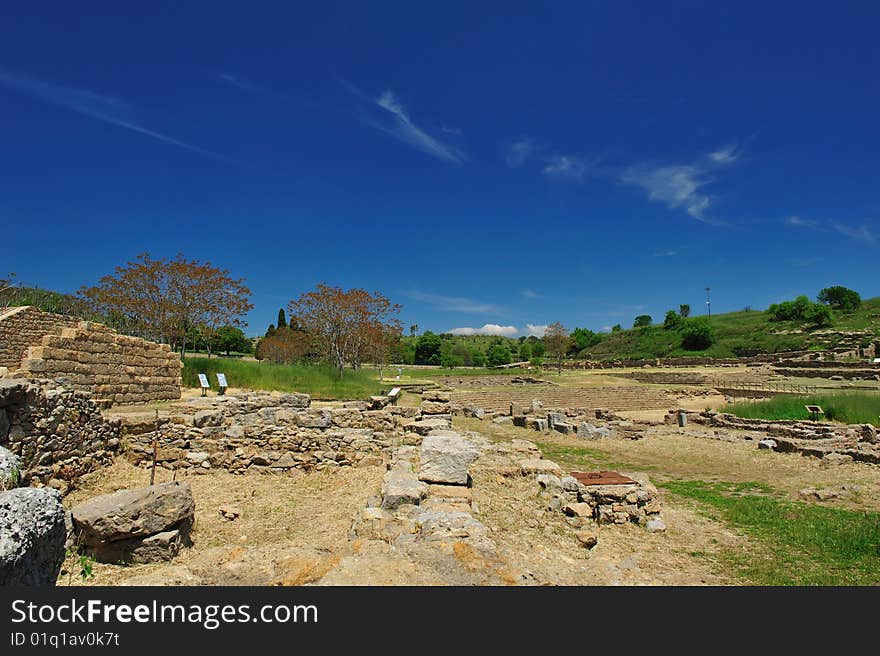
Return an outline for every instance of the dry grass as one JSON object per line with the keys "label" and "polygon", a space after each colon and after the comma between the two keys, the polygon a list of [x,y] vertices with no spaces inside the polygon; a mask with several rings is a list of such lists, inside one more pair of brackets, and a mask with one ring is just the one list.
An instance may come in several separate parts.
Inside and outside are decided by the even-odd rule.
{"label": "dry grass", "polygon": [[[354,516],[379,489],[384,467],[351,468],[347,467],[308,474],[289,475],[273,474],[240,476],[221,471],[181,478],[191,484],[196,504],[196,525],[192,535],[194,548],[183,550],[173,563],[185,566],[211,548],[228,546],[259,547],[274,545],[281,547],[306,547],[334,553],[347,545],[347,534]],[[66,508],[98,495],[149,484],[149,472],[121,461],[111,467],[95,473],[64,500]],[[122,566],[94,563],[94,577],[87,582],[92,585],[113,585],[133,576],[152,572],[166,564]],[[224,520],[217,511],[222,504],[234,506],[241,511],[241,516],[233,521]],[[171,480],[171,472],[159,469],[156,482]],[[73,559],[68,559],[65,569],[79,571]],[[67,584],[67,577],[62,577],[60,584]]]}
{"label": "dry grass", "polygon": [[537,582],[558,585],[674,585],[729,584],[737,581],[715,571],[714,556],[721,546],[737,544],[740,538],[722,525],[708,520],[685,508],[674,508],[664,505],[664,518],[669,529],[663,534],[652,534],[634,525],[593,527],[599,537],[598,545],[588,551],[575,538],[575,529],[568,525],[561,513],[545,511],[533,478],[502,478],[490,470],[477,466],[475,476],[475,497],[480,511],[477,517],[493,530],[493,537],[511,568],[529,572]]}

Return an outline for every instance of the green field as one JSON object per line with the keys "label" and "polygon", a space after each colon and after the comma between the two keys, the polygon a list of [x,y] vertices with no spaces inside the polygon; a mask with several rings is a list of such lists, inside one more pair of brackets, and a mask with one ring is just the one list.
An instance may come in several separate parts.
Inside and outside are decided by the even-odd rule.
{"label": "green field", "polygon": [[[347,370],[341,380],[335,368],[326,366],[283,365],[225,358],[196,358],[185,359],[182,375],[184,387],[199,388],[197,373],[207,373],[212,386],[216,386],[216,372],[225,373],[230,386],[249,389],[307,393],[317,400],[340,400],[363,399],[380,392],[383,386],[379,381],[377,372],[373,369]],[[386,382],[385,389],[391,385]]]}
{"label": "green field", "polygon": [[800,420],[811,419],[804,405],[819,405],[825,413],[824,419],[848,424],[869,423],[880,427],[880,393],[852,393],[797,396],[781,395],[762,401],[736,403],[728,407],[727,411],[739,417],[774,420]]}
{"label": "green field", "polygon": [[738,547],[724,550],[721,561],[734,572],[752,583],[760,585],[880,585],[880,513],[843,509],[790,501],[777,495],[769,486],[758,483],[712,483],[700,481],[670,481],[659,485],[675,495],[695,501],[702,512],[745,533],[755,540],[745,549]]}
{"label": "green field", "polygon": [[[681,337],[677,330],[666,330],[660,325],[614,332],[604,335],[601,341],[588,349],[584,356],[593,359],[646,359],[664,357],[682,357],[698,355],[720,358],[731,358],[753,351],[772,353],[793,350],[805,350],[834,347],[839,337],[834,336],[827,342],[821,341],[817,332],[799,322],[789,321],[771,322],[766,312],[752,310],[713,315],[711,321],[716,337],[715,344],[703,351],[688,351],[681,348]],[[836,331],[873,330],[876,337],[880,329],[880,298],[864,300],[859,310],[851,313],[834,312],[834,325],[830,328]],[[656,323],[663,317],[654,317]],[[794,330],[802,332],[785,334]]]}

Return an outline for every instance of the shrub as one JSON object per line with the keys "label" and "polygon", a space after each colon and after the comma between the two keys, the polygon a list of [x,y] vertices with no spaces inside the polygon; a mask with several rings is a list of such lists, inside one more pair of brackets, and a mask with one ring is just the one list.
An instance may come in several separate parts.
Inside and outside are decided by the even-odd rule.
{"label": "shrub", "polygon": [[830,326],[833,322],[833,315],[831,309],[828,305],[818,304],[812,304],[805,313],[804,320],[818,327]]}
{"label": "shrub", "polygon": [[682,316],[681,316],[673,310],[669,310],[665,316],[663,327],[665,329],[674,329],[678,328],[681,324],[682,320]]}
{"label": "shrub", "polygon": [[715,341],[714,328],[706,317],[698,317],[684,321],[681,329],[682,341],[682,348],[690,351],[704,350],[711,346]]}
{"label": "shrub", "polygon": [[640,315],[635,318],[633,325],[634,328],[650,326],[653,320],[650,315]]}

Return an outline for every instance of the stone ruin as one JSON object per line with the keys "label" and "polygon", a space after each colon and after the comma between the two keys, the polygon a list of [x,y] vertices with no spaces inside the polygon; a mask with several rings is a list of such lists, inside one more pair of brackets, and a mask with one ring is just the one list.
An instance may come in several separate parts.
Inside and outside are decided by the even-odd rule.
{"label": "stone ruin", "polygon": [[73,389],[92,393],[97,402],[107,405],[139,403],[180,398],[181,360],[167,344],[158,344],[136,337],[119,334],[102,324],[42,312],[30,306],[9,309],[0,315],[0,375],[5,371],[5,377],[57,379],[63,377]]}
{"label": "stone ruin", "polygon": [[794,453],[819,458],[826,464],[841,464],[849,462],[880,464],[880,440],[877,433],[877,428],[870,424],[845,425],[795,420],[770,420],[743,418],[731,414],[714,411],[693,412],[680,409],[672,409],[667,412],[665,420],[667,424],[676,424],[682,414],[687,422],[716,429],[714,434],[701,437],[713,437],[719,439],[755,441],[759,448],[786,453]]}
{"label": "stone ruin", "polygon": [[612,438],[639,439],[645,436],[645,430],[658,422],[628,420],[608,410],[599,408],[591,411],[584,408],[559,408],[545,411],[542,402],[533,399],[527,407],[515,401],[511,402],[509,413],[489,412],[478,406],[458,406],[453,409],[454,414],[485,420],[489,420],[498,425],[511,425],[541,432],[554,431],[564,435],[572,435],[585,440]]}

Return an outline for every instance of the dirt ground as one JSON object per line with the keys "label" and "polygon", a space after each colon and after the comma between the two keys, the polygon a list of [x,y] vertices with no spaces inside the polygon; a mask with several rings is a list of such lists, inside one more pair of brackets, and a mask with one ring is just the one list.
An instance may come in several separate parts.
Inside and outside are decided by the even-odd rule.
{"label": "dirt ground", "polygon": [[[88,585],[147,584],[352,584],[357,585],[466,583],[481,577],[443,579],[444,569],[426,552],[422,564],[395,555],[393,546],[364,553],[348,534],[354,519],[379,491],[385,468],[342,468],[307,474],[234,475],[218,470],[188,477],[197,504],[192,548],[186,549],[170,564],[120,566],[95,563]],[[551,585],[733,585],[747,583],[730,575],[721,564],[720,554],[732,547],[746,551],[757,548],[747,537],[701,514],[693,503],[659,489],[667,531],[653,534],[635,525],[594,527],[599,543],[589,550],[581,546],[563,514],[547,511],[533,478],[502,475],[488,450],[472,466],[475,517],[489,528],[501,560],[490,565],[456,551],[455,556],[474,570],[484,567],[500,583]],[[565,470],[606,469],[648,475],[655,484],[675,479],[764,483],[796,500],[801,489],[858,486],[859,492],[825,503],[841,507],[880,511],[880,468],[857,463],[825,467],[818,459],[757,449],[756,441],[728,440],[729,435],[700,425],[650,427],[641,440],[612,439],[587,441],[574,437],[455,417],[455,429],[478,432],[492,442],[506,442],[515,438],[530,440]],[[114,466],[85,477],[64,503],[68,507],[93,496],[148,484],[150,474],[121,460]],[[567,372],[559,381],[565,387],[640,384],[606,372]],[[692,410],[724,407],[723,395],[684,398],[679,405]],[[666,410],[632,410],[619,413],[631,419],[660,420]],[[59,584],[80,584],[77,559],[70,556],[64,566],[75,574],[62,576]],[[234,522],[221,518],[219,507],[232,505],[242,513]],[[157,481],[172,480],[171,471],[159,469]],[[403,405],[417,405],[418,395],[405,395]],[[185,400],[199,395],[197,390],[186,390]],[[114,414],[130,409],[114,407]],[[129,411],[144,412],[143,405]]]}

